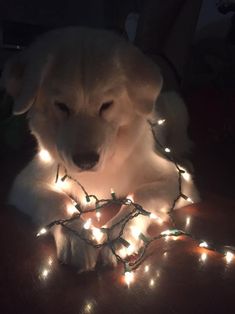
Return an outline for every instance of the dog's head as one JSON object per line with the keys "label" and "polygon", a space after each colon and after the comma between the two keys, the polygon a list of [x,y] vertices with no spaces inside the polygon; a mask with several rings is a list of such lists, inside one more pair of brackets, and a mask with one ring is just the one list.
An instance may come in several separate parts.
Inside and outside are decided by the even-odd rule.
{"label": "dog's head", "polygon": [[113,158],[125,158],[138,137],[139,127],[143,121],[152,113],[155,101],[159,94],[162,84],[162,78],[156,65],[148,59],[136,48],[124,40],[109,32],[80,28],[70,28],[62,30],[53,31],[43,36],[29,48],[7,64],[3,73],[2,80],[8,92],[15,99],[14,114],[21,114],[28,111],[30,127],[42,147],[48,150],[56,160],[74,171],[96,170],[101,169],[105,163]]}

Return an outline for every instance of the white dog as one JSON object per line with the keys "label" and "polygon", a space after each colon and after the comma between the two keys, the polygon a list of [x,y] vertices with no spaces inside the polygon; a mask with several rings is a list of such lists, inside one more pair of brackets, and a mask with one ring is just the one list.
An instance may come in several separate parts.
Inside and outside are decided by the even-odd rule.
{"label": "white dog", "polygon": [[[125,197],[131,194],[136,202],[147,210],[163,215],[171,205],[178,192],[178,176],[175,166],[156,150],[152,132],[147,120],[166,119],[166,125],[157,127],[156,134],[161,142],[171,148],[178,160],[183,160],[190,143],[187,137],[187,114],[184,104],[180,98],[174,94],[159,96],[162,85],[162,79],[157,66],[128,42],[114,34],[104,31],[74,27],[50,32],[42,36],[39,40],[9,63],[5,68],[2,78],[5,88],[15,99],[14,114],[22,114],[28,111],[29,126],[38,143],[39,150],[44,149],[50,153],[51,160],[46,163],[42,162],[38,154],[16,178],[10,196],[10,203],[29,215],[38,225],[44,225],[56,219],[68,217],[67,209],[72,205],[70,195],[82,203],[84,195],[79,187],[72,183],[64,187],[59,191],[54,185],[57,164],[62,165],[70,176],[78,180],[90,194],[94,194],[101,198],[110,198],[110,188],[113,188],[118,197]],[[59,259],[66,263],[72,264],[83,270],[93,269],[96,264],[98,251],[67,231],[58,226],[53,229]],[[145,217],[138,217],[129,224],[125,232],[125,238],[132,238],[130,230],[135,224],[145,234],[150,220]],[[182,184],[183,192],[196,201],[199,197],[192,181],[183,180]],[[123,206],[115,217],[106,224],[110,227],[131,209],[127,206]],[[104,262],[114,262],[108,250],[102,250]],[[75,221],[72,227],[79,231],[83,226],[82,222]],[[183,206],[189,203],[181,198],[177,203],[177,207]]]}

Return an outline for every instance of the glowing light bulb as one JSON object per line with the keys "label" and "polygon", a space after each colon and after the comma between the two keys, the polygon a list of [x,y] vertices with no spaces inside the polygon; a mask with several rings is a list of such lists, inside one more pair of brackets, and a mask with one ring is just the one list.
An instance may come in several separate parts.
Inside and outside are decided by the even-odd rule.
{"label": "glowing light bulb", "polygon": [[149,215],[150,219],[156,220],[159,224],[162,224],[163,223],[163,219],[156,215],[157,214],[152,213]]}
{"label": "glowing light bulb", "polygon": [[46,279],[48,277],[49,271],[48,269],[44,269],[41,274],[44,279]]}
{"label": "glowing light bulb", "polygon": [[207,258],[207,254],[206,253],[202,253],[200,258],[201,260],[201,261],[205,262]]}
{"label": "glowing light bulb", "polygon": [[225,260],[226,258],[227,263],[229,263],[233,260],[234,256],[234,254],[232,252],[228,251],[227,251],[225,255]]}
{"label": "glowing light bulb", "polygon": [[48,260],[48,265],[51,266],[53,262],[52,258],[50,257]]}
{"label": "glowing light bulb", "polygon": [[89,303],[85,304],[84,309],[84,313],[90,313],[94,311],[92,311],[93,309],[93,304],[91,302],[87,302]]}
{"label": "glowing light bulb", "polygon": [[161,231],[161,235],[166,235],[167,236],[171,234],[172,233],[171,230],[167,229],[169,230],[166,230],[162,232]]}
{"label": "glowing light bulb", "polygon": [[122,248],[118,251],[118,255],[122,256],[121,257],[121,258],[125,258],[127,254],[126,249],[127,248]]}
{"label": "glowing light bulb", "polygon": [[101,217],[101,213],[102,212],[98,211],[96,213],[97,220],[99,221]]}
{"label": "glowing light bulb", "polygon": [[48,230],[46,228],[42,228],[37,234],[36,237],[37,235],[37,237],[42,235],[46,233],[47,233]]}
{"label": "glowing light bulb", "polygon": [[158,219],[158,216],[156,215],[157,214],[151,213],[149,217],[151,218],[149,219],[154,219],[154,220]]}
{"label": "glowing light bulb", "polygon": [[44,162],[47,163],[51,162],[52,160],[52,158],[50,154],[47,150],[43,149],[41,149],[38,154],[40,159]]}
{"label": "glowing light bulb", "polygon": [[208,243],[205,241],[204,241],[200,243],[199,246],[200,247],[204,248],[208,248]]}
{"label": "glowing light bulb", "polygon": [[167,147],[163,150],[167,153],[170,153],[171,152],[170,148]]}
{"label": "glowing light bulb", "polygon": [[163,125],[165,123],[166,119],[159,119],[157,123],[159,124],[157,125]]}
{"label": "glowing light bulb", "polygon": [[91,222],[91,218],[90,218],[84,223],[83,227],[85,227],[83,228],[87,230],[90,229],[92,221]]}
{"label": "glowing light bulb", "polygon": [[189,197],[183,194],[181,194],[181,197],[187,201],[193,203],[195,202]]}
{"label": "glowing light bulb", "polygon": [[184,167],[180,166],[179,166],[182,177],[188,182],[191,180],[191,175]]}
{"label": "glowing light bulb", "polygon": [[129,200],[131,201],[129,202],[131,205],[131,202],[134,203],[134,199],[132,194],[130,196],[129,194],[126,198]]}
{"label": "glowing light bulb", "polygon": [[191,202],[189,203],[194,203],[194,201],[189,197],[187,197],[187,201]]}
{"label": "glowing light bulb", "polygon": [[144,271],[147,272],[148,272],[150,268],[149,265],[147,265],[144,267]]}
{"label": "glowing light bulb", "polygon": [[75,207],[74,205],[70,204],[68,204],[67,207],[67,213],[70,215],[74,215],[72,214],[78,213],[78,211]]}
{"label": "glowing light bulb", "polygon": [[186,220],[186,227],[190,227],[189,226],[191,222],[191,217],[187,217]]}
{"label": "glowing light bulb", "polygon": [[182,174],[183,177],[188,183],[191,179],[191,175],[187,172],[186,172]]}
{"label": "glowing light bulb", "polygon": [[104,235],[104,233],[98,228],[94,227],[92,230],[92,233],[97,242],[100,242],[102,239]]}
{"label": "glowing light bulb", "polygon": [[125,277],[125,281],[128,286],[134,281],[134,276],[133,272],[127,271],[126,271],[124,275]]}
{"label": "glowing light bulb", "polygon": [[132,243],[128,248],[125,249],[127,255],[133,255],[131,254],[135,253],[136,248],[135,247]]}
{"label": "glowing light bulb", "polygon": [[153,279],[151,279],[149,283],[149,286],[152,287],[155,285],[155,280]]}
{"label": "glowing light bulb", "polygon": [[63,190],[64,188],[64,190],[69,188],[69,181],[63,181],[59,179],[59,181],[58,179],[56,183],[55,181],[55,184],[56,188],[60,190],[61,188]]}
{"label": "glowing light bulb", "polygon": [[132,235],[137,239],[138,239],[141,232],[141,231],[134,227],[130,228],[132,229]]}

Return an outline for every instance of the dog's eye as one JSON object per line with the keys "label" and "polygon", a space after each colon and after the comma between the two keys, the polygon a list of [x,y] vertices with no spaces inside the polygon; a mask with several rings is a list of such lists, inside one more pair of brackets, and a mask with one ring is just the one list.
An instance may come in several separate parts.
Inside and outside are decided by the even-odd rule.
{"label": "dog's eye", "polygon": [[104,102],[101,106],[99,111],[99,115],[101,116],[103,112],[107,110],[113,105],[113,101],[112,100],[110,101]]}
{"label": "dog's eye", "polygon": [[64,103],[56,101],[55,104],[56,107],[61,111],[67,114],[68,115],[70,114],[70,110],[68,106]]}

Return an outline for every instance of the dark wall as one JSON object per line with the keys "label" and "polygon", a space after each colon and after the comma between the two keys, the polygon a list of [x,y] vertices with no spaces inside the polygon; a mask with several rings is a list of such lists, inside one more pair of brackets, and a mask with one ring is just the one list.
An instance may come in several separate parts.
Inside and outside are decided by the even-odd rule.
{"label": "dark wall", "polygon": [[69,0],[35,0],[11,0],[3,1],[0,1],[0,20],[6,20],[50,26],[79,25],[83,25],[100,27],[104,26],[103,5],[104,0],[87,0],[83,1]]}

